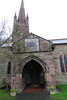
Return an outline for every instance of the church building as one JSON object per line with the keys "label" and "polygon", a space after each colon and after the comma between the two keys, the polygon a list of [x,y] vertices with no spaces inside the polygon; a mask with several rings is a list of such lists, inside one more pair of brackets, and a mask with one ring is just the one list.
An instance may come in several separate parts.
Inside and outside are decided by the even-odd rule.
{"label": "church building", "polygon": [[46,90],[49,91],[52,85],[53,85],[56,90],[56,85],[61,84],[67,84],[67,78],[66,80],[67,74],[66,75],[67,69],[67,39],[60,39],[48,40],[36,35],[37,34],[29,33],[29,20],[28,13],[26,17],[25,14],[24,4],[23,0],[22,0],[18,17],[18,19],[15,13],[14,19],[14,23],[12,37],[12,42],[8,42],[2,45],[2,49],[0,53],[0,73],[0,79],[2,79],[6,81],[11,84],[11,90],[13,87],[14,86],[17,92],[18,93],[22,92],[26,87],[41,87]]}

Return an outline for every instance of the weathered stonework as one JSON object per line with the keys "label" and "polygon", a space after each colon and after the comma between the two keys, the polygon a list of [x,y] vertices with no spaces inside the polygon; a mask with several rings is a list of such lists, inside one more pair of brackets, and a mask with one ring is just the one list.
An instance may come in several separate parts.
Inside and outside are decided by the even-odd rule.
{"label": "weathered stonework", "polygon": [[[56,88],[56,85],[59,84],[67,84],[67,74],[66,72],[64,73],[61,72],[61,68],[59,59],[60,55],[64,56],[64,54],[67,54],[67,44],[55,44],[53,45],[51,41],[47,40],[32,33],[29,33],[29,22],[28,14],[26,18],[25,15],[23,0],[22,1],[21,5],[18,20],[16,15],[15,13],[14,20],[14,24],[12,38],[12,47],[1,47],[0,50],[0,80],[4,81],[4,80],[9,83],[11,82],[11,90],[13,87],[13,85],[18,93],[22,91],[27,85],[27,84],[31,84],[32,80],[33,80],[33,83],[37,81],[38,82],[42,82],[46,89],[49,91],[52,85]],[[30,49],[26,48],[28,49],[26,52],[25,47],[25,39],[31,39],[29,40],[36,39],[37,39],[39,43],[38,42],[39,47],[38,49],[34,49],[37,48],[37,43],[34,47],[30,52]],[[9,75],[7,74],[8,64],[9,61],[11,61],[11,75]],[[35,77],[35,76],[36,73],[41,76]],[[34,75],[34,77],[33,79],[33,74],[35,74]],[[55,47],[53,50],[53,46]],[[35,81],[34,79],[36,79]]]}
{"label": "weathered stonework", "polygon": [[[49,90],[53,84],[55,88],[55,86],[54,73],[55,75],[54,70],[53,58],[52,49],[52,44],[51,42],[36,35],[31,33],[31,34],[28,35],[20,40],[13,44],[13,56],[14,56],[12,60],[13,65],[12,68],[12,75],[14,79],[15,77],[14,83],[12,80],[12,87],[15,86],[17,92],[19,92],[23,90],[25,87],[27,82],[27,80],[25,84],[25,82],[22,75],[24,66],[30,61],[33,60],[39,63],[43,69],[44,74],[44,78],[46,81],[46,89]],[[24,47],[25,49],[25,39],[33,39],[31,38],[35,39],[36,37],[39,41],[39,51],[35,51],[31,52],[27,51],[29,52],[25,51]],[[16,44],[20,44],[19,45],[20,50],[18,52],[18,45]],[[15,69],[13,73],[13,68],[15,68]]]}
{"label": "weathered stonework", "polygon": [[67,78],[67,73],[65,71],[64,73],[62,72],[61,71],[60,61],[59,58],[61,55],[64,56],[64,54],[67,54],[67,45],[65,44],[63,44],[59,45],[61,44],[56,45],[58,44],[54,45],[55,47],[55,48],[53,52],[54,63],[55,69],[55,74],[56,84],[67,84],[67,80],[66,76]]}
{"label": "weathered stonework", "polygon": [[1,79],[4,83],[6,79],[6,82],[10,84],[11,82],[11,78],[10,80],[11,75],[8,75],[7,72],[8,62],[12,60],[12,55],[11,48],[9,47],[6,48],[2,47],[0,49],[0,81]]}

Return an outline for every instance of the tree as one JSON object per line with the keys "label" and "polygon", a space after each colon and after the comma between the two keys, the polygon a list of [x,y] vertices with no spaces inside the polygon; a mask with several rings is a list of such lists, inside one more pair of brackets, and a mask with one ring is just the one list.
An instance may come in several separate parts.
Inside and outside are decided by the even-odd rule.
{"label": "tree", "polygon": [[[6,71],[7,71],[7,68],[6,67],[9,64],[7,62],[10,60],[11,61],[12,60],[12,51],[11,51],[11,48],[7,48],[6,47],[4,48],[1,46],[4,44],[9,40],[12,35],[8,36],[8,34],[10,34],[11,32],[9,25],[8,25],[8,20],[3,20],[0,22],[0,74],[2,75],[0,76],[0,81],[2,81],[3,84],[3,79],[7,77]],[[7,64],[6,63],[7,63]],[[1,73],[2,73],[2,74]]]}
{"label": "tree", "polygon": [[9,35],[11,32],[10,27],[8,25],[8,21],[9,20],[5,19],[1,21],[0,24],[0,46],[2,46],[5,42],[6,44],[6,41],[12,36],[10,35],[9,37]]}

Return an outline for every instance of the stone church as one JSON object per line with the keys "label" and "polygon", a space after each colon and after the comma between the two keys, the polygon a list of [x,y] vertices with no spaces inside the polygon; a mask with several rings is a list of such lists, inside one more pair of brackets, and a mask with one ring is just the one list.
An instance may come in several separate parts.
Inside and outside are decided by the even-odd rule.
{"label": "stone church", "polygon": [[8,42],[8,41],[4,44],[1,46],[0,57],[0,80],[6,81],[7,82],[11,84],[11,90],[13,87],[14,86],[17,92],[18,93],[22,91],[27,87],[33,87],[37,86],[38,87],[42,87],[49,91],[52,85],[53,85],[55,89],[57,84],[67,84],[67,50],[67,39],[60,39],[48,40],[36,35],[37,34],[29,33],[29,20],[28,13],[26,17],[25,14],[24,4],[23,0],[22,0],[21,4],[18,19],[15,13],[14,19],[14,23],[12,36],[12,40]]}

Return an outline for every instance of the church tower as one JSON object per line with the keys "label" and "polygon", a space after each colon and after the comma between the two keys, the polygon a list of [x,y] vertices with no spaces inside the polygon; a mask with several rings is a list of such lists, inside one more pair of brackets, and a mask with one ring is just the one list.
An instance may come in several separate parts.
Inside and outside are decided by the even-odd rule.
{"label": "church tower", "polygon": [[24,4],[23,0],[21,2],[20,11],[19,12],[18,19],[15,12],[14,20],[13,33],[13,41],[19,40],[20,39],[29,34],[29,18],[27,13],[27,16],[25,16],[25,13]]}

